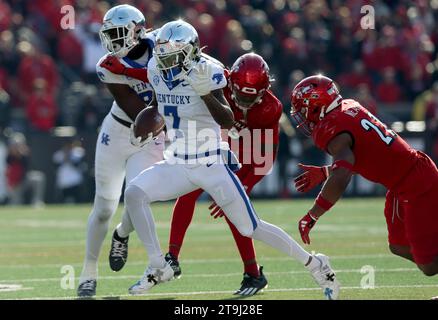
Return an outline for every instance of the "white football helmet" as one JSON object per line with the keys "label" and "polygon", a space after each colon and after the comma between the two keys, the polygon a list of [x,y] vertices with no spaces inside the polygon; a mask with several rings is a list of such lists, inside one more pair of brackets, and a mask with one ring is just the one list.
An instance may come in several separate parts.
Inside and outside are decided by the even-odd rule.
{"label": "white football helmet", "polygon": [[127,55],[129,51],[139,43],[139,39],[146,33],[145,24],[145,17],[138,9],[130,5],[125,4],[116,6],[107,11],[103,19],[103,24],[99,32],[102,44],[106,49],[117,57],[121,58]]}
{"label": "white football helmet", "polygon": [[182,79],[193,67],[200,57],[201,52],[198,34],[194,27],[188,23],[182,20],[178,20],[169,22],[162,26],[159,31],[156,38],[156,44],[153,51],[153,54],[157,61],[157,67],[165,81],[174,81]]}

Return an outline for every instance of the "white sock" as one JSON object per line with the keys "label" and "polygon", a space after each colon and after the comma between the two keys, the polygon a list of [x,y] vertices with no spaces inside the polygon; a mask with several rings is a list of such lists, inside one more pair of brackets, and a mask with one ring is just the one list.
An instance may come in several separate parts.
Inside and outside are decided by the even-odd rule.
{"label": "white sock", "polygon": [[312,271],[318,268],[320,268],[321,264],[321,261],[319,259],[312,255],[311,258],[312,258],[310,262],[307,266],[304,266],[310,271]]}
{"label": "white sock", "polygon": [[285,231],[278,227],[259,219],[257,228],[254,230],[253,237],[255,239],[263,242],[270,246],[283,252],[300,262],[304,265],[308,262],[311,255],[286,233]]}
{"label": "white sock", "polygon": [[133,226],[129,215],[126,211],[126,208],[123,212],[122,217],[122,222],[117,225],[116,229],[119,236],[119,237],[124,238],[128,237],[130,233],[134,231],[134,227]]}
{"label": "white sock", "polygon": [[96,195],[94,202],[93,209],[89,217],[87,230],[86,253],[82,272],[80,278],[80,282],[89,279],[97,279],[98,261],[103,242],[108,231],[110,221],[117,208],[118,200],[107,200]]}
{"label": "white sock", "polygon": [[159,241],[156,232],[155,222],[149,204],[150,202],[145,192],[135,185],[131,185],[126,189],[125,196],[125,205],[133,225],[140,239],[143,243],[147,252],[151,266],[155,268],[162,268],[165,262],[163,263],[164,260]]}
{"label": "white sock", "polygon": [[153,254],[149,254],[149,265],[154,268],[162,268],[165,266],[166,262],[163,254],[155,255],[157,254],[151,255]]}

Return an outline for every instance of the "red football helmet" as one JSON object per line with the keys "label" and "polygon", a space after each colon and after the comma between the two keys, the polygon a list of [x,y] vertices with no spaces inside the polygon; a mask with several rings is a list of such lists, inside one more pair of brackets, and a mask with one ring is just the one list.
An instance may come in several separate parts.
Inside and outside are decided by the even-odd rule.
{"label": "red football helmet", "polygon": [[297,123],[297,126],[305,135],[310,136],[314,127],[319,121],[323,119],[325,115],[337,107],[341,104],[342,98],[333,80],[327,77],[320,75],[314,75],[301,80],[295,87],[292,92],[291,103],[291,115]]}
{"label": "red football helmet", "polygon": [[231,97],[237,106],[242,109],[249,109],[254,105],[261,102],[261,100],[265,92],[269,89],[271,80],[269,74],[269,67],[262,57],[254,53],[249,53],[241,56],[236,60],[231,69],[229,79],[229,85],[231,92]]}

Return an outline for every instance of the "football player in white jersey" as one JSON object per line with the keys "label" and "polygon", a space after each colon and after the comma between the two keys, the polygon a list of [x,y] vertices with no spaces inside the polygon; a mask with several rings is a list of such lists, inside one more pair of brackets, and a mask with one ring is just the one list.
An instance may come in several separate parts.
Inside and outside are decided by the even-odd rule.
{"label": "football player in white jersey", "polygon": [[[152,55],[155,37],[155,33],[147,33],[144,16],[138,9],[129,5],[120,5],[112,8],[105,14],[100,35],[103,44],[109,52],[97,63],[96,70],[101,81],[105,83],[115,100],[110,111],[103,121],[97,141],[95,159],[95,184],[96,188],[93,208],[88,221],[86,248],[86,254],[77,292],[80,297],[90,297],[95,295],[96,291],[98,271],[98,259],[104,239],[107,233],[110,220],[117,208],[124,180],[128,182],[146,168],[163,159],[164,137],[164,132],[152,143],[145,145],[132,145],[130,141],[130,127],[139,112],[151,102],[153,95],[153,89],[150,84],[129,77],[129,71],[122,75],[111,73],[107,68],[111,63],[112,59],[118,59],[128,71],[133,67],[139,68],[146,66]],[[128,236],[134,229],[128,215],[124,212],[122,218],[122,222],[114,233],[111,251],[112,255],[119,258],[119,262],[127,259],[127,251],[120,250],[121,244],[127,242]],[[117,258],[111,268],[118,271]]]}
{"label": "football player in white jersey", "polygon": [[[171,143],[164,153],[165,160],[159,162],[141,173],[128,184],[125,193],[125,202],[128,214],[133,222],[140,226],[142,220],[151,231],[155,230],[154,222],[150,206],[151,202],[171,200],[200,188],[206,191],[222,209],[224,213],[242,235],[259,240],[285,253],[302,263],[321,287],[326,299],[337,299],[339,292],[339,284],[326,256],[321,254],[311,255],[281,229],[260,219],[257,215],[241,183],[221,156],[223,148],[227,151],[227,143],[221,141],[220,127],[231,129],[234,122],[233,113],[225,99],[222,90],[227,84],[223,66],[218,62],[207,58],[201,54],[197,32],[191,25],[181,20],[166,23],[158,32],[152,58],[147,65],[148,79],[154,89],[159,112],[165,117],[168,137]],[[170,263],[163,258],[158,240],[152,247],[151,234],[138,235],[148,248],[148,253],[152,259],[142,278],[129,289],[130,294],[143,294],[158,283],[171,280],[175,275]]]}

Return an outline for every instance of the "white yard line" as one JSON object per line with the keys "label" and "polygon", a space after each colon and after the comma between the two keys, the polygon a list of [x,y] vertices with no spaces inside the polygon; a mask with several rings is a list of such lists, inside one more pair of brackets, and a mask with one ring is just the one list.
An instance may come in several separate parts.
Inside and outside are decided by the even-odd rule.
{"label": "white yard line", "polygon": [[[203,295],[226,294],[232,294],[232,291],[196,291],[192,292],[175,292],[157,293],[153,293],[142,295],[142,297],[171,296],[190,296]],[[342,287],[341,290],[355,290],[359,289],[366,290],[387,289],[400,288],[414,288],[437,287],[438,289],[438,284],[434,285],[394,285],[376,286],[375,289],[363,289],[359,286],[350,286]],[[267,289],[263,292],[284,292],[307,291],[317,291],[322,289],[315,287],[311,288],[289,288]],[[22,298],[16,300],[56,300],[73,299],[77,299],[77,296],[65,296],[63,297],[60,296],[56,297],[42,297]],[[132,295],[124,294],[122,295],[100,295],[94,297],[96,298],[114,298],[133,297]]]}
{"label": "white yard line", "polygon": [[[45,268],[59,268],[63,265],[66,264],[74,266],[82,266],[83,262],[79,263],[70,263],[36,264],[24,264],[4,265],[0,265],[0,269],[3,268]],[[384,254],[370,254],[348,255],[336,255],[330,256],[330,260],[343,260],[347,259],[351,260],[358,259],[389,258],[396,257],[391,254]],[[182,265],[189,264],[216,263],[224,263],[235,262],[239,261],[237,257],[236,258],[202,259],[181,259],[180,261]],[[295,261],[288,257],[259,257],[260,262],[267,261]],[[147,262],[146,260],[142,261],[127,262],[127,264],[133,266],[142,265],[146,266]]]}
{"label": "white yard line", "polygon": [[[40,282],[61,281],[62,275],[60,277],[44,278],[18,279],[7,280],[7,279],[0,280],[0,283],[21,283],[36,282]],[[224,277],[228,277],[241,276],[241,272],[237,272],[235,273],[222,273],[214,274],[210,273],[206,274],[184,274],[183,277],[192,278],[201,278]],[[139,279],[141,276],[141,274],[134,275],[125,275],[103,276],[99,277],[99,280],[114,280],[135,279]],[[376,272],[380,273],[385,272],[408,272],[417,271],[417,268],[400,268],[382,269],[376,268]],[[266,275],[285,275],[304,274],[308,274],[309,272],[305,270],[301,270],[299,271],[270,272],[265,272]],[[360,273],[360,269],[341,269],[339,270],[334,270],[338,273]]]}

